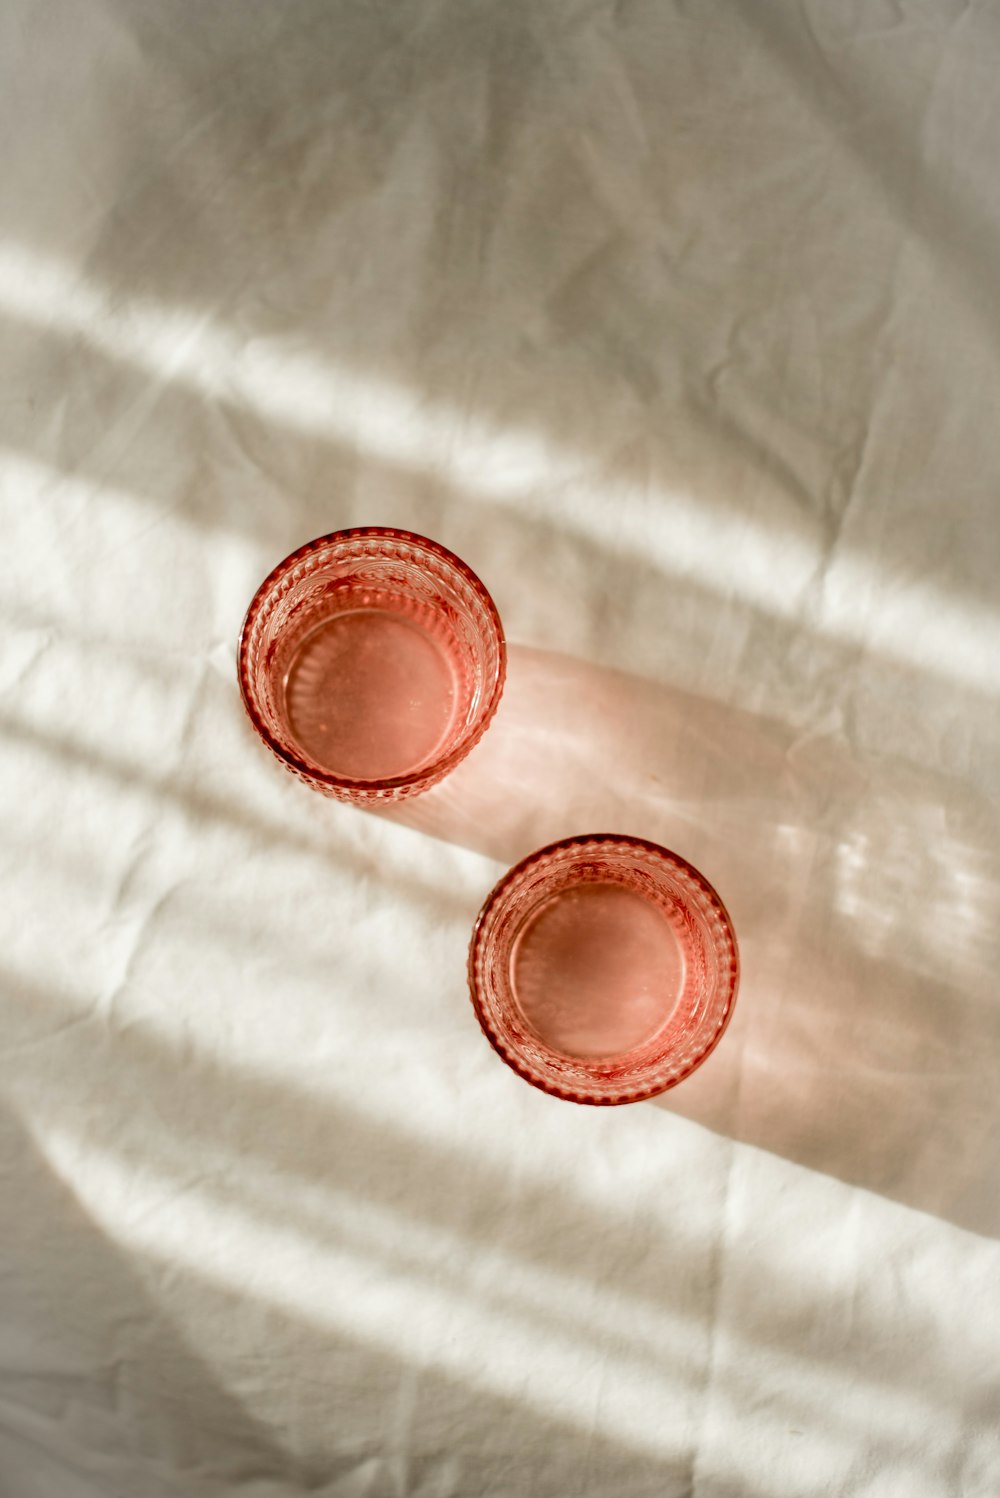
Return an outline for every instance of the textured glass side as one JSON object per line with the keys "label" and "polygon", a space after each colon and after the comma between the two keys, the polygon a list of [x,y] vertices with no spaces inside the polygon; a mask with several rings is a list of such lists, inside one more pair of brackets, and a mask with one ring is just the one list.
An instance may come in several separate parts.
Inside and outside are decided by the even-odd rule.
{"label": "textured glass side", "polygon": [[[476,744],[496,712],[504,681],[506,654],[500,618],[486,589],[465,564],[431,540],[402,531],[369,528],[332,534],[308,544],[281,563],[261,585],[248,610],[239,645],[239,678],[245,704],[253,726],[286,768],[321,793],[358,804],[399,799],[422,792],[445,776]],[[415,773],[376,779],[356,779],[329,771],[309,756],[290,728],[284,686],[290,663],[309,634],[347,608],[363,605],[373,596],[392,597],[397,607],[432,633],[452,664],[458,700],[454,721],[434,760]]]}
{"label": "textured glass side", "polygon": [[[511,870],[490,895],[475,926],[469,953],[469,980],[473,1004],[483,1032],[504,1060],[527,1081],[556,1096],[583,1103],[614,1104],[636,1101],[667,1090],[692,1072],[718,1043],[732,1012],[738,981],[738,955],[733,927],[719,897],[699,873],[677,855],[638,839],[598,835],[571,839],[539,851]],[[566,1056],[548,1047],[523,1021],[510,986],[512,946],[529,914],[560,891],[588,881],[614,883],[635,891],[665,910],[683,946],[686,966],[682,996],[669,1023],[648,1043],[622,1055],[595,1061]]]}

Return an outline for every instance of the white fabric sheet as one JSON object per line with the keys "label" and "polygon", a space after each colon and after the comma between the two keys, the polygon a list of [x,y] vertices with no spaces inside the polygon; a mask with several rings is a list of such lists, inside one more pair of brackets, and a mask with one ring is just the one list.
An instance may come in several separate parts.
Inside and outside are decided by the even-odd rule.
{"label": "white fabric sheet", "polygon": [[[1000,14],[966,1],[362,0],[6,0],[0,11],[0,358],[2,942],[0,1489],[5,1498],[321,1498],[852,1498],[993,1497],[1000,1489],[1000,1005],[998,971],[998,416],[1000,408]],[[465,557],[493,591],[512,643],[508,689],[495,726],[452,780],[390,819],[327,802],[286,777],[253,737],[237,696],[233,651],[244,608],[264,572],[305,539],[347,525],[380,522],[429,533]],[[593,1111],[547,1099],[509,1073],[479,1035],[465,991],[465,949],[477,908],[505,866],[556,835],[604,829],[639,833],[678,849],[717,885],[737,923],[745,973],[732,1029],[704,1070],[657,1104]]]}

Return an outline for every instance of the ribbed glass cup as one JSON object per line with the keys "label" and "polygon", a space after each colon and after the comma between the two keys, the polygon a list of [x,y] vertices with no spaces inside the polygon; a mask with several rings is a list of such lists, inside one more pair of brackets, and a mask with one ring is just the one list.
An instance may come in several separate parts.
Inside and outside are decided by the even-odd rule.
{"label": "ribbed glass cup", "polygon": [[320,792],[358,805],[397,800],[424,791],[451,771],[478,742],[496,711],[505,678],[506,652],[500,617],[485,587],[467,565],[433,540],[402,530],[369,527],[332,533],[307,544],[282,561],[260,585],[247,611],[238,646],[239,681],[246,709],[257,733],[287,769]]}
{"label": "ribbed glass cup", "polygon": [[537,851],[508,872],[488,897],[474,928],[468,959],[471,999],[484,1034],[504,1061],[529,1083],[554,1096],[580,1103],[610,1105],[639,1101],[668,1090],[693,1072],[718,1044],[731,1015],[738,986],[739,962],[734,929],[720,898],[701,874],[677,854],[641,839],[606,833],[570,838]]}

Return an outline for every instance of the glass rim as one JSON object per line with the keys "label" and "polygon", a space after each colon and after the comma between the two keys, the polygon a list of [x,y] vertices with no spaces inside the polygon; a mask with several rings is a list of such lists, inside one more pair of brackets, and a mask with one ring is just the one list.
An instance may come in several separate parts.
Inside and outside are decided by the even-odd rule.
{"label": "glass rim", "polygon": [[[274,754],[290,769],[307,780],[336,790],[375,792],[417,786],[426,780],[437,781],[452,770],[473,748],[486,731],[498,708],[506,676],[507,652],[503,626],[493,598],[471,567],[441,543],[414,531],[388,526],[361,526],[334,531],[306,542],[276,564],[255,590],[241,625],[237,647],[237,673],[244,706],[255,730]],[[250,684],[247,658],[250,632],[274,587],[288,571],[312,554],[332,545],[361,541],[368,538],[381,538],[421,548],[459,573],[477,595],[487,613],[496,636],[498,655],[497,668],[491,693],[480,720],[449,752],[416,771],[390,777],[364,778],[343,776],[316,766],[287,747],[271,731],[261,715]]]}
{"label": "glass rim", "polygon": [[[467,968],[470,999],[481,1030],[501,1059],[523,1080],[551,1097],[591,1106],[618,1106],[647,1100],[667,1092],[698,1069],[716,1048],[732,1020],[742,970],[734,923],[721,897],[705,875],[685,858],[655,841],[631,834],[602,832],[572,835],[539,848],[509,868],[489,893],[476,918],[469,945]],[[595,845],[614,846],[626,852],[633,850],[655,857],[697,886],[721,921],[730,958],[728,970],[719,986],[724,994],[725,1009],[711,1036],[684,1068],[666,1082],[654,1081],[647,1087],[627,1088],[616,1094],[595,1095],[555,1081],[531,1070],[507,1042],[486,1012],[480,994],[480,965],[483,935],[486,922],[507,897],[511,887],[524,873],[566,851]],[[561,1054],[540,1040],[541,1047],[555,1056]]]}

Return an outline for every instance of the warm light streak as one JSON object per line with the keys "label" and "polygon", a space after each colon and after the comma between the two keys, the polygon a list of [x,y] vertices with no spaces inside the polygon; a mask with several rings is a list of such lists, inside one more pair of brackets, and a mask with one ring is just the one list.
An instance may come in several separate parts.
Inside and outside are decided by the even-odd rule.
{"label": "warm light streak", "polygon": [[423,396],[421,392],[315,355],[296,337],[244,337],[220,325],[211,313],[196,313],[133,297],[123,300],[36,251],[9,245],[0,248],[0,309],[19,320],[79,337],[112,357],[126,359],[162,385],[179,383],[207,399],[227,400],[289,430],[332,439],[386,462],[438,477],[473,497],[518,511],[533,508],[544,495],[546,517],[611,554],[651,561],[669,576],[687,578],[738,601],[832,639],[993,692],[998,685],[993,642],[996,612],[929,579],[890,579],[876,561],[839,546],[825,564],[818,541],[782,532],[738,509],[729,510],[674,490],[655,496],[657,522],[650,525],[648,502],[622,503],[621,481],[600,471],[600,460],[553,443],[540,431],[506,428]]}

